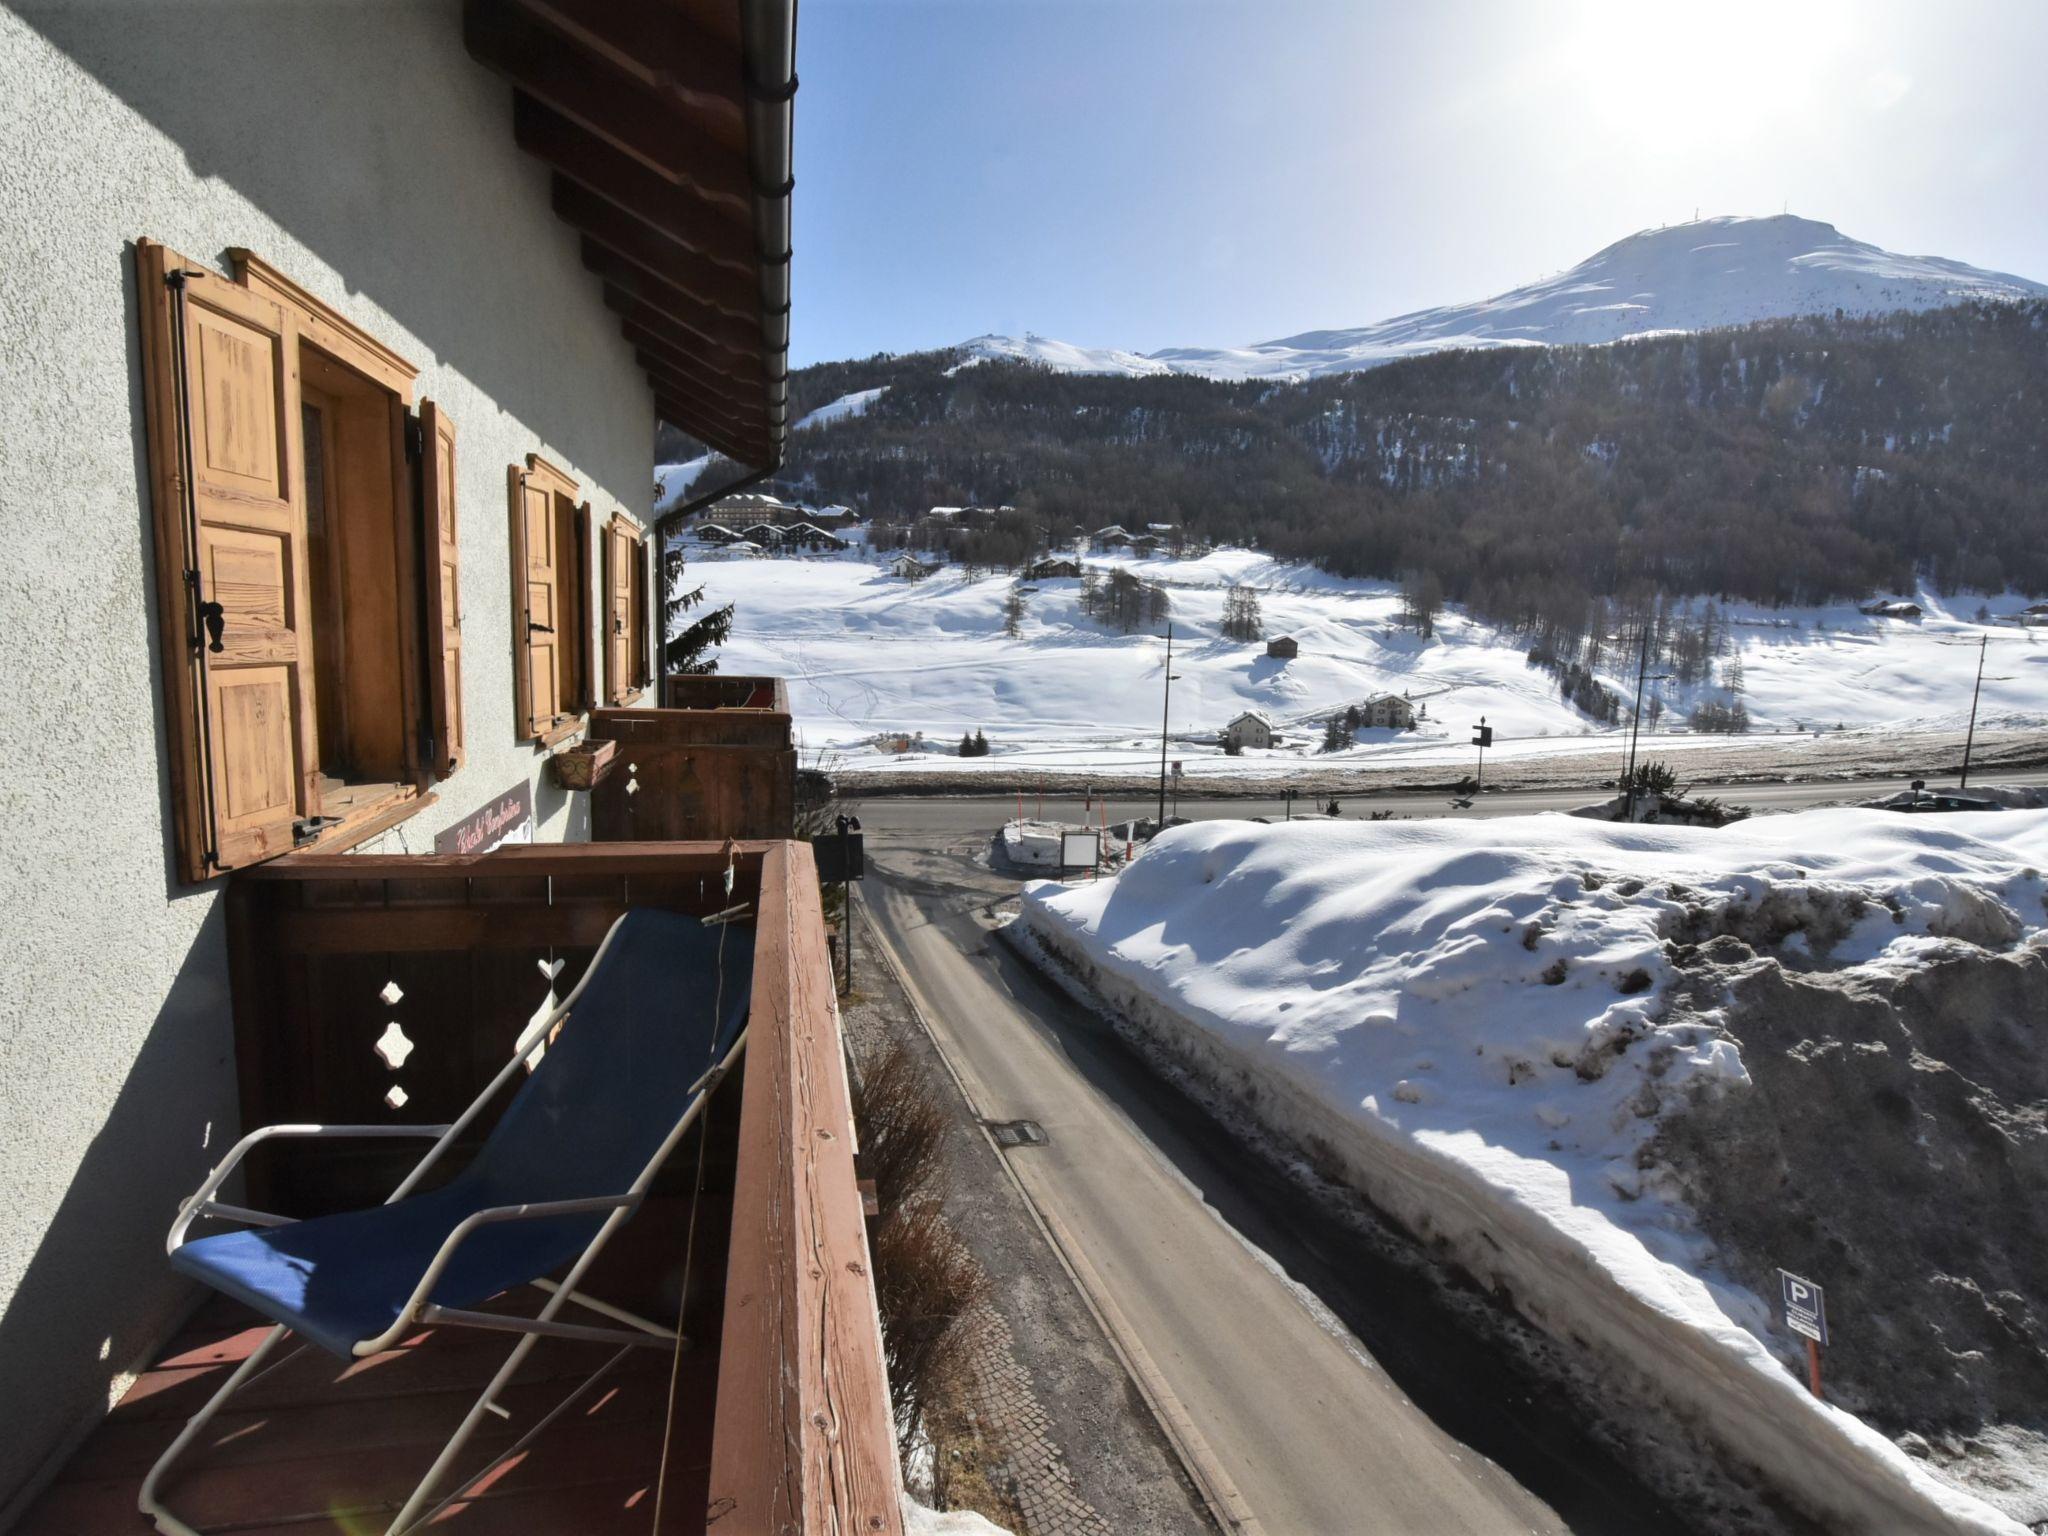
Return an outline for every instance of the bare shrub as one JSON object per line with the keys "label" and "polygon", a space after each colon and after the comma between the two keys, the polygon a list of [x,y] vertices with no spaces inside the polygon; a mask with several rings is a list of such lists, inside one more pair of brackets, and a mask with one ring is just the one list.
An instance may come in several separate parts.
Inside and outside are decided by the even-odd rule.
{"label": "bare shrub", "polygon": [[987,1293],[989,1278],[944,1214],[949,1178],[945,1144],[950,1119],[929,1067],[905,1041],[891,1038],[860,1053],[853,1066],[851,1097],[863,1176],[873,1179],[881,1213],[870,1230],[872,1258],[900,1455],[907,1455],[938,1406],[960,1389],[956,1378],[968,1337],[968,1315]]}

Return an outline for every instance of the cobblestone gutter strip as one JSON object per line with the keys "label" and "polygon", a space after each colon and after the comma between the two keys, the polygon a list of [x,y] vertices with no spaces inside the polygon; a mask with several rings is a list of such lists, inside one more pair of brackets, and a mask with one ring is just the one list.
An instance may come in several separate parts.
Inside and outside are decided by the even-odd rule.
{"label": "cobblestone gutter strip", "polygon": [[908,1039],[938,1077],[955,1119],[948,1151],[959,1171],[947,1214],[995,1283],[971,1327],[972,1342],[960,1364],[965,1424],[977,1443],[959,1448],[990,1495],[990,1508],[976,1510],[1026,1536],[1194,1536],[1214,1529],[1146,1405],[1013,1185],[918,1018],[864,912],[858,941],[867,960],[858,994],[841,1005],[846,1034],[856,1047],[884,1038]]}

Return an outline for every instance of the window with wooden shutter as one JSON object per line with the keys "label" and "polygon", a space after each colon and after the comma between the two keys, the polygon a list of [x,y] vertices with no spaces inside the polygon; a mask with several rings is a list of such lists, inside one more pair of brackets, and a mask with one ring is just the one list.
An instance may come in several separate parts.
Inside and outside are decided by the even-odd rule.
{"label": "window with wooden shutter", "polygon": [[462,687],[462,638],[456,486],[455,430],[451,419],[432,401],[423,401],[419,409],[422,503],[425,543],[432,562],[426,581],[430,659],[430,705],[437,774],[445,778],[461,766],[464,750]]}
{"label": "window with wooden shutter", "polygon": [[577,505],[575,481],[538,455],[529,454],[525,465],[511,470],[514,591],[513,611],[517,710],[521,736],[548,745],[577,729],[589,704],[589,626],[584,620],[588,579],[587,505]]}
{"label": "window with wooden shutter", "polygon": [[372,834],[429,803],[418,746],[422,684],[417,618],[420,576],[404,430],[414,372],[408,364],[246,251],[235,251],[232,281],[150,240],[136,246],[175,838],[181,875],[196,882],[304,847],[339,848]]}
{"label": "window with wooden shutter", "polygon": [[299,415],[295,326],[290,311],[145,240],[137,246],[149,443],[177,847],[183,875],[194,882],[291,850],[297,825],[318,813],[311,648],[304,621],[308,608],[304,515],[296,464]]}
{"label": "window with wooden shutter", "polygon": [[615,707],[633,702],[647,686],[645,612],[645,535],[640,526],[622,513],[614,513],[605,530],[603,571],[606,701]]}

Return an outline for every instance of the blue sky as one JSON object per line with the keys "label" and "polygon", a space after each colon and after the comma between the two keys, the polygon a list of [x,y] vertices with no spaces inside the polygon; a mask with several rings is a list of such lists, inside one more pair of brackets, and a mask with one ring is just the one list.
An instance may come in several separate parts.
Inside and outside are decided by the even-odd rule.
{"label": "blue sky", "polygon": [[2048,142],[2048,2],[1913,4],[1890,0],[1716,0],[1716,4],[1301,0],[805,0],[800,10],[794,359],[797,363],[950,344],[982,332],[1032,330],[1087,345],[1234,345],[1483,296],[1557,270],[1638,229],[1702,214],[1796,212],[1897,251],[1943,255],[2048,281],[2048,202],[2039,150]]}

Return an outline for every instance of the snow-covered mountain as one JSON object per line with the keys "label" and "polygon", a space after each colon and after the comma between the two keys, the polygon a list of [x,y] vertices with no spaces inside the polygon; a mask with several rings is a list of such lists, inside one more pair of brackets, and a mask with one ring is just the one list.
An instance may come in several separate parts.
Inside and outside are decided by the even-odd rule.
{"label": "snow-covered mountain", "polygon": [[1027,332],[1020,337],[985,334],[963,343],[960,349],[965,355],[959,367],[966,367],[989,361],[1020,361],[1038,363],[1057,371],[1134,377],[1200,369],[1177,369],[1166,361],[1115,348],[1088,348]]}
{"label": "snow-covered mountain", "polygon": [[1638,233],[1612,245],[1567,271],[1482,301],[1415,312],[1359,328],[1315,331],[1239,348],[1174,347],[1150,354],[1080,347],[1043,337],[979,337],[964,345],[972,362],[1006,357],[1035,361],[1063,371],[1133,376],[1178,371],[1225,379],[1291,378],[1358,371],[1409,356],[1446,349],[1608,342],[1661,331],[1694,330],[1804,314],[1861,314],[1930,309],[1970,299],[2011,300],[2048,296],[2048,285],[1942,258],[1898,255],[1843,235],[1830,224],[1794,217],[1717,217]]}

